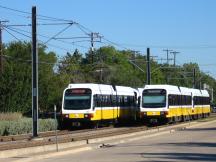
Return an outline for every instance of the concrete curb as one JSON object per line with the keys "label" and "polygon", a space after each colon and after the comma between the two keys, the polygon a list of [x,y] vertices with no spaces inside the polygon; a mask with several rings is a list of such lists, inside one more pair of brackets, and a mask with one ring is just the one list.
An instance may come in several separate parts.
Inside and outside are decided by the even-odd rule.
{"label": "concrete curb", "polygon": [[[26,148],[16,149],[1,151],[0,154],[0,158],[6,158],[18,156],[22,155],[33,154],[48,152],[52,151],[56,151],[56,145],[54,144],[50,145],[48,145],[32,147]],[[75,142],[65,143],[58,144],[58,149],[61,150],[69,148],[72,148],[86,145],[87,144],[86,141],[73,141]]]}
{"label": "concrete curb", "polygon": [[[87,144],[96,144],[100,145],[103,142],[114,140],[120,140],[114,143],[110,142],[110,143],[115,144],[124,143],[130,141],[138,140],[140,139],[147,138],[169,133],[174,133],[176,129],[180,127],[189,128],[195,127],[216,122],[216,120],[212,120],[214,121],[209,121],[202,123],[197,121],[193,121],[189,123],[184,123],[176,125],[161,128],[159,127],[155,129],[151,129],[143,131],[132,133],[125,134],[99,138],[86,140],[80,141],[75,141],[67,143],[62,143],[58,144],[58,148],[61,153],[61,150],[70,149],[74,150],[71,152],[76,152],[74,151],[78,149],[79,151],[83,151],[82,150],[81,148],[76,148],[78,147],[87,148],[89,149],[94,147],[91,146]],[[52,145],[48,145],[32,147],[28,148],[17,149],[1,151],[0,154],[0,158],[7,158],[26,155],[30,154],[34,154],[57,151],[56,150],[56,146],[57,145],[53,144]],[[58,152],[53,152],[56,153],[60,153]]]}
{"label": "concrete curb", "polygon": [[81,147],[83,148],[78,148],[71,150],[62,151],[58,152],[54,152],[41,155],[29,157],[25,157],[23,160],[23,158],[16,160],[12,161],[15,162],[25,162],[38,161],[43,159],[52,157],[52,158],[65,155],[78,153],[79,152],[85,151],[92,150],[92,147]]}

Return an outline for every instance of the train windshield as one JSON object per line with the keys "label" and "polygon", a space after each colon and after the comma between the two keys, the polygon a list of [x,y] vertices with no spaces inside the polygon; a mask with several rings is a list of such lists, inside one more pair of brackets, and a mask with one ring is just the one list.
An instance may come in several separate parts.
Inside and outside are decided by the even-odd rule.
{"label": "train windshield", "polygon": [[166,90],[162,89],[146,89],[148,90],[144,90],[143,92],[142,107],[147,108],[154,108],[165,107],[166,105]]}
{"label": "train windshield", "polygon": [[91,107],[91,95],[92,93],[90,89],[68,89],[65,91],[64,102],[64,109],[67,110],[81,110],[90,109]]}

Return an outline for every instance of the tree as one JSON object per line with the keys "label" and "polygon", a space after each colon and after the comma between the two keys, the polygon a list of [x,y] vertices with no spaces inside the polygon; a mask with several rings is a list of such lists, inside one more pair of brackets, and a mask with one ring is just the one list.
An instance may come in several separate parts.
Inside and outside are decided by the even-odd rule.
{"label": "tree", "polygon": [[16,111],[23,112],[29,111],[31,108],[31,64],[30,60],[31,56],[31,46],[29,43],[23,42],[13,42],[8,45],[6,50],[5,51],[5,55],[7,56],[4,62],[4,72],[1,77],[0,80],[0,102],[1,112],[12,112]]}

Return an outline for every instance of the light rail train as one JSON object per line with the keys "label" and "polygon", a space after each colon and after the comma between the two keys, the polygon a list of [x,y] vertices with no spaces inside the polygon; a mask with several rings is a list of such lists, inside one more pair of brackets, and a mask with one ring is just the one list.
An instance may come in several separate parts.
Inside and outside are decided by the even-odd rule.
{"label": "light rail train", "polygon": [[63,124],[71,126],[72,125],[98,125],[98,123],[112,122],[114,123],[118,121],[127,121],[135,120],[137,113],[137,103],[136,105],[137,99],[138,91],[130,87],[118,86],[107,85],[101,84],[94,84],[88,83],[90,84],[71,84],[65,89],[63,93],[62,112],[63,120]]}
{"label": "light rail train", "polygon": [[138,121],[143,121],[147,123],[158,122],[168,122],[185,121],[209,116],[210,112],[210,100],[208,92],[204,90],[168,85],[147,85],[143,88],[134,89],[134,88],[122,86],[115,86],[102,84],[85,83],[81,84],[69,84],[63,93],[62,112],[62,124],[68,128],[77,125],[85,125],[97,127],[99,123],[110,123]]}
{"label": "light rail train", "polygon": [[143,88],[138,88],[139,94],[139,99],[140,119],[149,122],[170,122],[183,121],[205,117],[209,116],[210,112],[210,100],[208,92],[206,90],[202,90],[190,88],[174,86],[170,85],[147,85]]}

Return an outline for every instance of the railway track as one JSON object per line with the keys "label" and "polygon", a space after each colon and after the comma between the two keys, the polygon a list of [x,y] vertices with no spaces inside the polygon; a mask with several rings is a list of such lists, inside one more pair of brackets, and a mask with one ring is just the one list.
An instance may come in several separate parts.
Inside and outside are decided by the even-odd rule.
{"label": "railway track", "polygon": [[[87,140],[100,137],[105,137],[117,135],[130,133],[148,130],[151,129],[156,129],[165,127],[170,126],[178,125],[180,123],[175,123],[173,124],[165,125],[148,127],[146,126],[124,127],[115,128],[111,127],[107,127],[96,129],[88,129],[72,131],[68,131],[64,130],[65,131],[58,131],[58,143],[63,143],[77,141],[83,140]],[[0,137],[1,140],[0,145],[0,151],[4,150],[17,149],[22,148],[39,146],[46,145],[55,144],[56,140],[55,136],[55,132],[47,132],[43,133],[40,133],[38,137],[39,138],[32,139],[32,138],[30,134],[27,135],[7,136]],[[216,118],[216,114],[214,114],[209,117],[204,119],[200,119],[196,121],[201,121],[214,119]]]}
{"label": "railway track", "polygon": [[[0,136],[0,146],[1,144],[2,143],[6,142],[21,141],[29,141],[33,139],[32,134],[24,134],[20,135],[16,135],[4,136]],[[94,131],[97,129],[93,130],[95,129],[82,129],[77,130],[57,130],[57,134],[59,135],[63,135],[72,134],[81,133],[90,131]],[[42,138],[53,136],[55,136],[56,132],[54,131],[50,131],[48,132],[44,132],[38,133],[38,135],[37,139]],[[106,129],[108,128],[99,128],[96,130],[101,130]]]}

